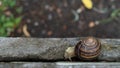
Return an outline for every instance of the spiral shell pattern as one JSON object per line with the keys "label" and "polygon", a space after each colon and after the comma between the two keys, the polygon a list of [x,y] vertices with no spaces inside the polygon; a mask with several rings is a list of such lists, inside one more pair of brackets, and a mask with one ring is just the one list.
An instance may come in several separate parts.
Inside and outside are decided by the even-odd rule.
{"label": "spiral shell pattern", "polygon": [[87,60],[91,60],[94,59],[99,56],[101,48],[101,45],[99,41],[97,41],[99,40],[93,37],[88,37],[86,38],[85,38],[78,43],[75,47],[75,52],[76,56],[77,56],[81,59]]}

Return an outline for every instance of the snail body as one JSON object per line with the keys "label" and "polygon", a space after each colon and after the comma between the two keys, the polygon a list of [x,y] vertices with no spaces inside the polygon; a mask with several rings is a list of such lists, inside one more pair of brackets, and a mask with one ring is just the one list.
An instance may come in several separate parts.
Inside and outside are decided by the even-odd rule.
{"label": "snail body", "polygon": [[[69,59],[70,57],[72,58],[74,56],[75,57],[79,58],[80,60],[93,60],[96,59],[99,55],[100,54],[100,50],[101,50],[101,44],[99,40],[93,37],[87,37],[80,40],[80,41],[77,43],[77,45],[73,47],[72,48],[70,47],[68,48],[69,50],[66,50],[65,55],[67,53],[69,55],[70,54]],[[73,56],[72,54],[74,54]],[[74,49],[73,48],[74,48]],[[71,49],[71,50],[70,50]],[[72,55],[72,56],[71,55]]]}

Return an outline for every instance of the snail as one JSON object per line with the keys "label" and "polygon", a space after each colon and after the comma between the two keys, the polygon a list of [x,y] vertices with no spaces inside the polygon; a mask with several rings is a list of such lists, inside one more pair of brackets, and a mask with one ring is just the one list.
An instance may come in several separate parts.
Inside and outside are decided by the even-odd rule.
{"label": "snail", "polygon": [[101,48],[101,44],[99,40],[93,37],[88,37],[84,38],[78,42],[76,46],[72,47],[68,47],[65,52],[64,57],[69,59],[70,61],[72,57],[76,57],[80,59],[81,60],[93,60],[97,58],[99,56]]}

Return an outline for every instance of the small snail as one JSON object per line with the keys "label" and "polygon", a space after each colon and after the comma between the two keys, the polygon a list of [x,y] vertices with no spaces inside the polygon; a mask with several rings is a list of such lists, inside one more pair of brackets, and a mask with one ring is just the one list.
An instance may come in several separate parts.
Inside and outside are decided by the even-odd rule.
{"label": "small snail", "polygon": [[91,60],[95,59],[99,56],[101,48],[101,44],[99,40],[93,37],[88,37],[84,38],[78,42],[76,46],[72,47],[68,47],[68,50],[67,48],[64,56],[65,58],[69,58],[71,61],[71,58],[76,56],[77,57],[82,60]]}

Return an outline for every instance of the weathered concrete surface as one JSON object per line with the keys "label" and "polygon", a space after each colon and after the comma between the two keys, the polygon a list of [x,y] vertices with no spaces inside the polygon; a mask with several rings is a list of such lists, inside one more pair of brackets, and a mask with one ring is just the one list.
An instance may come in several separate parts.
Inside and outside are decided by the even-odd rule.
{"label": "weathered concrete surface", "polygon": [[[64,59],[64,52],[66,48],[70,46],[74,46],[80,39],[81,38],[2,38],[1,36],[0,41],[0,61],[21,61],[30,60],[34,61],[41,60],[57,60]],[[99,40],[102,42],[102,49],[101,53],[99,57],[99,60],[108,61],[120,61],[120,40],[118,39],[103,39]]]}
{"label": "weathered concrete surface", "polygon": [[120,63],[91,63],[93,62],[89,63],[80,63],[72,62],[66,63],[68,62],[62,62],[48,63],[34,62],[14,62],[10,63],[0,63],[0,68],[119,68],[120,67]]}

